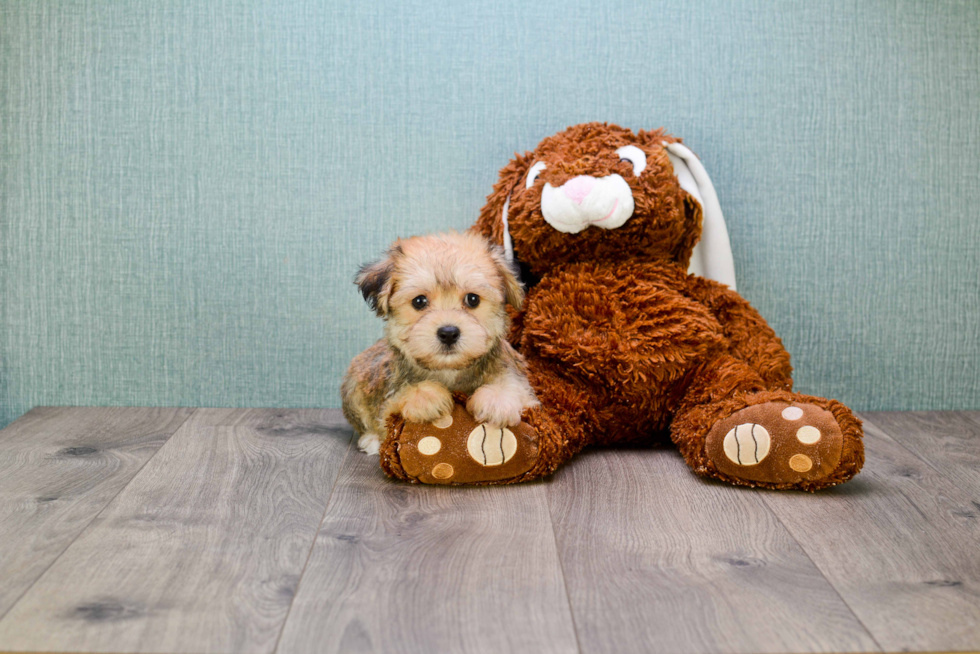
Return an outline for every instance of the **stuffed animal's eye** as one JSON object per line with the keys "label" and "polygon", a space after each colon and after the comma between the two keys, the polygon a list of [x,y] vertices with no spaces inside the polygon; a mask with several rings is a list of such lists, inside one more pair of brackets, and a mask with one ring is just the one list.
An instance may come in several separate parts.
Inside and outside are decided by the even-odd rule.
{"label": "stuffed animal's eye", "polygon": [[629,145],[619,148],[614,152],[621,157],[620,161],[627,161],[632,165],[634,175],[638,177],[646,168],[647,162],[645,153],[639,148],[633,145]]}
{"label": "stuffed animal's eye", "polygon": [[530,169],[527,176],[526,183],[526,189],[529,189],[533,185],[541,171],[546,168],[546,164],[543,162],[536,162]]}
{"label": "stuffed animal's eye", "polygon": [[480,297],[476,294],[472,293],[467,293],[464,299],[464,303],[471,308],[475,308],[479,305],[480,301]]}
{"label": "stuffed animal's eye", "polygon": [[424,309],[428,306],[428,298],[424,295],[420,295],[412,299],[412,305],[416,310],[420,311]]}

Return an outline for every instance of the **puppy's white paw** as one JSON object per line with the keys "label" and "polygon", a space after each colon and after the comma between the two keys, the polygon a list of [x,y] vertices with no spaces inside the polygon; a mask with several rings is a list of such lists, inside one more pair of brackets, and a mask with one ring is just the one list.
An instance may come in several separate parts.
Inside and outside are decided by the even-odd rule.
{"label": "puppy's white paw", "polygon": [[476,390],[467,402],[467,408],[477,422],[489,424],[496,427],[512,427],[518,425],[521,421],[521,415],[525,409],[535,405],[527,403],[523,394],[514,392],[506,387],[487,385]]}
{"label": "puppy's white paw", "polygon": [[379,454],[381,439],[377,434],[369,433],[365,433],[360,436],[357,444],[359,449],[363,452],[369,455],[375,455]]}
{"label": "puppy's white paw", "polygon": [[444,386],[428,381],[422,382],[407,390],[401,406],[401,415],[410,422],[423,423],[432,422],[451,413],[454,405],[451,393]]}

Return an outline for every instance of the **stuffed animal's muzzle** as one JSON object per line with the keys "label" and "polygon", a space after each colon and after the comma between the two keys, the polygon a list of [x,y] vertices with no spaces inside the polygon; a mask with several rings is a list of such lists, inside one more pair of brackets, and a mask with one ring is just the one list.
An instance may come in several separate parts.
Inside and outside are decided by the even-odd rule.
{"label": "stuffed animal's muzzle", "polygon": [[611,229],[620,227],[632,216],[634,209],[634,201],[631,189],[625,180],[617,173],[602,177],[596,177],[581,175],[567,181],[561,186],[556,188],[546,183],[542,189],[541,207],[544,219],[555,229],[564,233],[578,233],[590,226]]}

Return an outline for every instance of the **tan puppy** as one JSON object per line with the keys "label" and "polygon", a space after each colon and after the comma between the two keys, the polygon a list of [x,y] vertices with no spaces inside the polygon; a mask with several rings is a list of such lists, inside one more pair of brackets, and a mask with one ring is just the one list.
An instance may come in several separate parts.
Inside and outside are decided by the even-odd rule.
{"label": "tan puppy", "polygon": [[468,394],[467,408],[477,421],[499,427],[518,425],[523,411],[538,404],[524,373],[524,359],[505,341],[510,322],[504,304],[519,308],[523,301],[523,291],[502,251],[475,233],[448,233],[397,240],[382,260],[362,267],[355,281],[369,305],[386,321],[385,337],[353,359],[341,389],[345,417],[360,435],[358,445],[366,453],[376,454],[386,433],[385,421],[390,414],[399,413],[409,422],[432,422],[450,414],[454,405],[452,391]]}

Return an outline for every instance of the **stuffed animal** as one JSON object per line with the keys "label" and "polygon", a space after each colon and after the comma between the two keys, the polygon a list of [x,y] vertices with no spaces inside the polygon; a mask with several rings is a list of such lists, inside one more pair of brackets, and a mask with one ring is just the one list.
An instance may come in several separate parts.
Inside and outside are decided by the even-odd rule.
{"label": "stuffed animal", "polygon": [[519,264],[528,290],[523,308],[513,313],[510,341],[525,358],[527,375],[541,405],[525,412],[517,428],[477,424],[459,403],[451,418],[438,425],[407,423],[396,415],[388,419],[389,434],[381,449],[381,465],[391,476],[425,483],[462,484],[511,483],[548,475],[586,446],[671,439],[696,474],[746,486],[813,491],[851,479],[863,465],[862,427],[849,409],[837,401],[792,392],[790,357],[766,321],[737,293],[727,233],[710,179],[695,156],[677,139],[660,130],[635,132],[610,124],[591,123],[574,126],[543,140],[535,150],[516,156],[504,169],[473,228],[504,248],[508,257]]}

